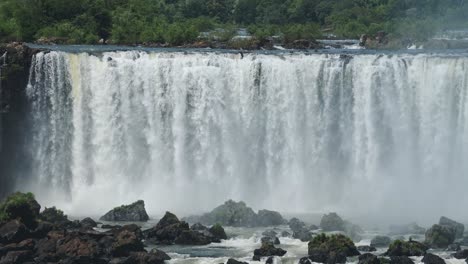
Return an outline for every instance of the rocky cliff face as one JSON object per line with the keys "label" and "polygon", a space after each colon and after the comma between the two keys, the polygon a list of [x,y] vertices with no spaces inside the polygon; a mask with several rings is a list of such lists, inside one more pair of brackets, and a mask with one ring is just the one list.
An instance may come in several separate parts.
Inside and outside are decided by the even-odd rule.
{"label": "rocky cliff face", "polygon": [[0,97],[0,199],[4,197],[8,191],[11,191],[13,187],[13,179],[18,179],[28,167],[28,163],[24,162],[27,155],[20,146],[25,144],[24,139],[21,135],[28,130],[26,121],[27,105],[26,89],[32,56],[37,52],[20,43],[11,43],[9,44],[0,44],[0,56],[7,52],[6,63],[2,68],[0,80],[1,84]]}

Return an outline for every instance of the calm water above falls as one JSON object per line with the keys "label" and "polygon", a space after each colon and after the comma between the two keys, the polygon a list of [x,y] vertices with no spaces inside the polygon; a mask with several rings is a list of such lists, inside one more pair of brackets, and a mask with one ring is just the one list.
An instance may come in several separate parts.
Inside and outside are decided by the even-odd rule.
{"label": "calm water above falls", "polygon": [[144,198],[149,213],[159,213],[168,210],[184,213],[206,211],[230,198],[243,200],[257,209],[265,208],[291,212],[322,212],[332,210],[351,215],[366,213],[366,217],[390,221],[404,217],[411,220],[436,219],[442,214],[465,220],[468,216],[458,208],[468,205],[466,192],[468,165],[468,55],[449,53],[388,54],[356,53],[351,55],[283,53],[273,54],[245,54],[243,59],[236,53],[172,52],[136,51],[97,52],[97,53],[54,51],[38,53],[34,58],[28,90],[32,114],[31,149],[34,165],[30,178],[31,187],[45,205],[55,205],[77,215],[101,214],[113,206]]}

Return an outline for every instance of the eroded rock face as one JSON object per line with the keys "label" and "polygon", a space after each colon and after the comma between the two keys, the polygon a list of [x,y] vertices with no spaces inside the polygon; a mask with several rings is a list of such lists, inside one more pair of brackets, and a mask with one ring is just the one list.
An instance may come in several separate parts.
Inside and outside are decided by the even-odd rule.
{"label": "eroded rock face", "polygon": [[229,260],[225,263],[228,264],[248,264],[247,262],[243,262],[233,259],[227,259]]}
{"label": "eroded rock face", "polygon": [[281,225],[285,223],[286,222],[284,218],[283,218],[281,214],[275,211],[265,210],[259,210],[257,215],[256,224],[258,226],[270,226]]}
{"label": "eroded rock face", "polygon": [[100,218],[100,220],[105,221],[148,221],[150,216],[146,213],[144,201],[140,200],[130,205],[124,205],[115,208],[110,211]]}
{"label": "eroded rock face", "polygon": [[228,226],[241,227],[252,227],[256,226],[256,220],[257,216],[255,212],[243,202],[237,202],[230,200],[219,206],[208,213],[201,216],[201,222],[210,225],[218,223]]}
{"label": "eroded rock face", "polygon": [[464,259],[468,258],[468,249],[463,249],[465,250],[461,250],[457,252],[454,254],[453,255],[455,258],[460,259]]}
{"label": "eroded rock face", "polygon": [[442,216],[439,221],[439,225],[443,226],[447,226],[452,227],[455,231],[455,238],[462,238],[464,233],[465,227],[464,225],[460,223],[446,217]]}
{"label": "eroded rock face", "polygon": [[379,264],[381,263],[378,257],[372,254],[368,253],[367,253],[360,256],[359,255],[359,259],[358,264]]}
{"label": "eroded rock face", "polygon": [[97,223],[92,219],[88,217],[89,218],[84,218],[84,219],[80,221],[81,226],[85,227],[86,228],[92,228],[97,227]]}
{"label": "eroded rock face", "polygon": [[374,252],[378,250],[375,247],[371,246],[359,246],[357,247],[358,251],[365,252]]}
{"label": "eroded rock face", "polygon": [[446,225],[434,225],[426,232],[425,239],[425,243],[434,248],[446,248],[455,241],[456,234],[456,230],[454,227]]}

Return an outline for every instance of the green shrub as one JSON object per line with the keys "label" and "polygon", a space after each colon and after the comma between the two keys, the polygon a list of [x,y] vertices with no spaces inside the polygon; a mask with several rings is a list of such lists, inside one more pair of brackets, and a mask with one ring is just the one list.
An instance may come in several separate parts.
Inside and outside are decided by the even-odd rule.
{"label": "green shrub", "polygon": [[40,210],[40,206],[35,199],[34,195],[31,193],[25,193],[17,192],[7,197],[0,205],[0,222],[3,222],[12,220],[17,219],[24,223],[25,225],[30,227],[35,225]]}

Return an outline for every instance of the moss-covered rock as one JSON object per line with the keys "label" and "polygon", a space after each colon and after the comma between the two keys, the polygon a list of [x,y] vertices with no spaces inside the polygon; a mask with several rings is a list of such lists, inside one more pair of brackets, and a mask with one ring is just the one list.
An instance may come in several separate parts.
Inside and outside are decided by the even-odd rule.
{"label": "moss-covered rock", "polygon": [[440,257],[436,255],[429,253],[427,253],[423,258],[421,261],[422,263],[427,264],[445,264],[445,261]]}
{"label": "moss-covered rock", "polygon": [[346,261],[346,257],[356,256],[361,255],[351,239],[344,235],[340,234],[335,234],[328,236],[322,233],[311,240],[308,245],[308,251],[309,257],[313,262],[326,263],[342,263],[343,260]]}
{"label": "moss-covered rock", "polygon": [[281,225],[286,223],[286,221],[279,212],[267,210],[259,210],[257,216],[256,225],[259,226],[272,226]]}
{"label": "moss-covered rock", "polygon": [[124,205],[115,208],[110,211],[100,218],[100,220],[107,221],[148,221],[150,216],[146,213],[144,201],[140,200],[136,202],[129,205]]}
{"label": "moss-covered rock", "polygon": [[269,242],[265,242],[264,244],[263,242],[261,248],[257,249],[254,250],[254,255],[253,260],[258,261],[263,257],[276,256],[284,256],[287,252],[287,251],[280,248],[276,248],[273,243]]}
{"label": "moss-covered rock", "polygon": [[388,256],[423,256],[425,255],[428,248],[427,246],[419,242],[415,241],[408,241],[396,240],[390,244],[389,248],[385,254]]}
{"label": "moss-covered rock", "polygon": [[454,227],[450,226],[437,225],[433,225],[426,233],[425,238],[425,243],[434,248],[446,248],[451,244],[454,242],[456,235],[456,230]]}
{"label": "moss-covered rock", "polygon": [[23,223],[29,228],[33,228],[37,225],[37,221],[41,207],[37,201],[32,193],[25,193],[17,192],[7,197],[0,205],[0,222],[5,222],[16,219]]}
{"label": "moss-covered rock", "polygon": [[210,233],[216,238],[220,240],[226,240],[227,238],[227,236],[223,227],[219,224],[214,224],[209,230]]}
{"label": "moss-covered rock", "polygon": [[43,222],[44,221],[52,223],[61,223],[69,221],[67,215],[65,215],[63,211],[58,209],[55,207],[48,208],[46,207],[43,212],[40,213],[40,218]]}

